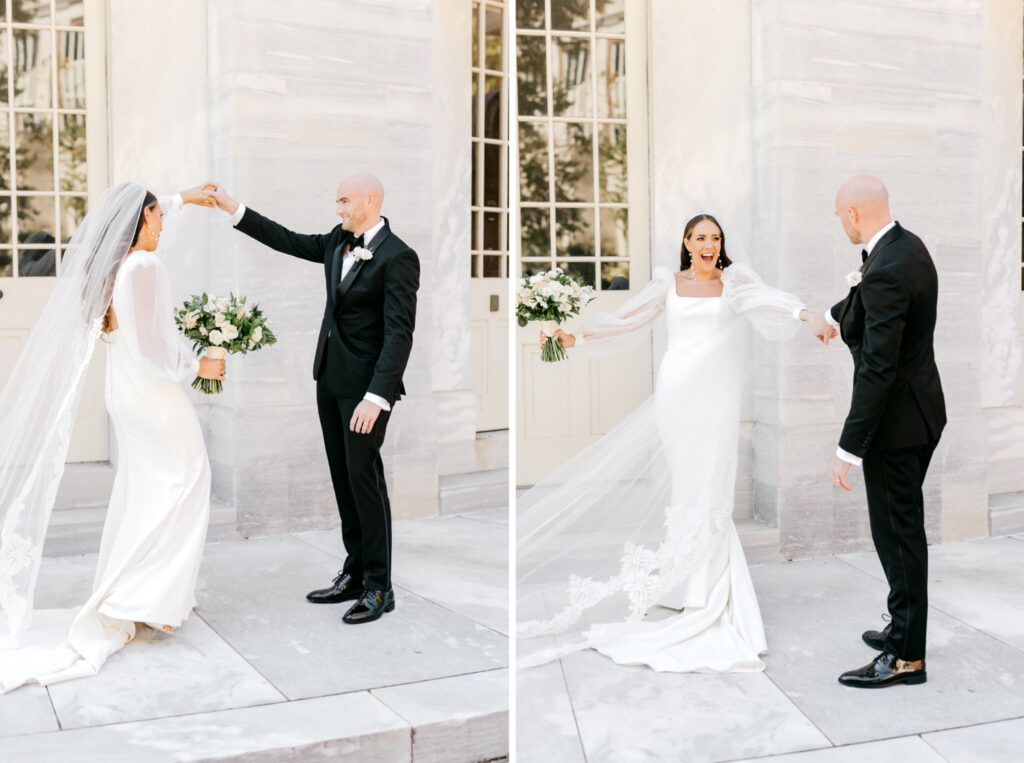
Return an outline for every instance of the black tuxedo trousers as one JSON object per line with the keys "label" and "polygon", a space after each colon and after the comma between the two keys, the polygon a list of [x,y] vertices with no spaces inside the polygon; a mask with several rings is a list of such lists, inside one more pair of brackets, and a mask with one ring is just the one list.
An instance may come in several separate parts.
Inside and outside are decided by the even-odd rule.
{"label": "black tuxedo trousers", "polygon": [[926,652],[928,557],[924,520],[924,503],[922,485],[936,445],[932,444],[895,450],[869,449],[862,460],[872,538],[889,586],[887,608],[892,619],[886,650],[905,660],[923,660]]}

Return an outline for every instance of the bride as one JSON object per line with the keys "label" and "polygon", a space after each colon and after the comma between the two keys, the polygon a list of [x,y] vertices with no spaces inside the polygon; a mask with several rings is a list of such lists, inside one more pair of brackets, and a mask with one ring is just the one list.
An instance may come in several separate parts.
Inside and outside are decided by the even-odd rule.
{"label": "bride", "polygon": [[755,593],[732,517],[738,453],[741,397],[748,370],[750,323],[766,338],[778,340],[793,336],[803,320],[824,343],[835,335],[822,314],[809,312],[796,297],[766,286],[749,267],[729,260],[724,232],[712,214],[698,214],[685,225],[679,272],[656,267],[651,283],[613,313],[589,315],[580,334],[555,333],[564,347],[577,347],[595,357],[617,353],[649,340],[648,327],[664,314],[668,344],[658,370],[655,393],[600,440],[571,459],[517,499],[519,665],[526,668],[590,647],[625,665],[645,664],[662,672],[762,671],[767,645]]}
{"label": "bride", "polygon": [[[176,331],[167,273],[156,253],[168,251],[170,236],[183,203],[214,206],[201,187],[159,200],[135,182],[110,187],[73,235],[52,296],[0,398],[0,691],[6,692],[33,680],[43,685],[95,674],[106,660],[134,637],[137,621],[171,633],[190,615],[208,521],[210,470],[199,422],[181,382],[195,376],[223,380],[225,361],[194,357],[189,342]],[[67,611],[31,609],[46,529],[62,473],[84,372],[100,335],[108,342],[105,398],[118,445],[119,460],[102,535],[92,595],[79,609]]]}

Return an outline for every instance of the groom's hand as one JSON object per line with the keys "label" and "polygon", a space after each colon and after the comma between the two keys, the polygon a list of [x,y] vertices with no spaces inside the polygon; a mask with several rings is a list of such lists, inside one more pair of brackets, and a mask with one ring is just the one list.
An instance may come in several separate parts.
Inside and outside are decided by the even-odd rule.
{"label": "groom's hand", "polygon": [[823,313],[804,310],[801,317],[808,322],[813,333],[822,343],[827,345],[829,341],[838,335],[838,331],[828,322]]}
{"label": "groom's hand", "polygon": [[830,482],[834,485],[848,491],[853,491],[847,479],[850,464],[834,455],[830,461],[828,469]]}
{"label": "groom's hand", "polygon": [[182,202],[186,204],[190,203],[203,206],[212,207],[216,206],[216,201],[213,194],[209,189],[209,185],[204,185],[180,191]]}
{"label": "groom's hand", "polygon": [[238,202],[231,198],[217,182],[208,182],[202,187],[205,193],[208,193],[218,208],[232,215],[238,210]]}
{"label": "groom's hand", "polygon": [[354,411],[350,424],[350,431],[361,434],[369,434],[373,426],[379,415],[381,408],[373,402],[364,399],[357,406]]}

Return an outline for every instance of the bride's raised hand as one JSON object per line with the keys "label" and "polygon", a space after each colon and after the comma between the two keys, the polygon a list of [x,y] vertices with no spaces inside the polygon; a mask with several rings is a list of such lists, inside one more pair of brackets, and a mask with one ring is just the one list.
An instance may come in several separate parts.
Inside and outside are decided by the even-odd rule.
{"label": "bride's raised hand", "polygon": [[200,359],[200,367],[198,372],[198,376],[205,379],[223,381],[226,373],[226,363],[224,359],[215,359],[204,356]]}
{"label": "bride's raised hand", "polygon": [[[573,347],[575,344],[575,336],[566,332],[558,328],[552,336],[554,338],[565,348]],[[540,346],[543,347],[549,337],[542,331],[540,331]]]}
{"label": "bride's raised hand", "polygon": [[216,199],[213,191],[209,190],[206,185],[198,186],[179,192],[184,204],[190,203],[202,206],[211,207],[216,207]]}

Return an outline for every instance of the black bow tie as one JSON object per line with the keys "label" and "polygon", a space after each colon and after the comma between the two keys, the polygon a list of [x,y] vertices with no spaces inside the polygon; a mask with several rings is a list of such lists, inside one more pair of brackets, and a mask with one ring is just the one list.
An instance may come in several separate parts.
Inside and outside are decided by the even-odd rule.
{"label": "black bow tie", "polygon": [[350,244],[349,252],[353,250],[360,247],[364,247],[364,237],[361,235],[353,238]]}
{"label": "black bow tie", "polygon": [[867,250],[865,249],[861,251],[862,259],[862,263],[867,261],[869,255]]}

